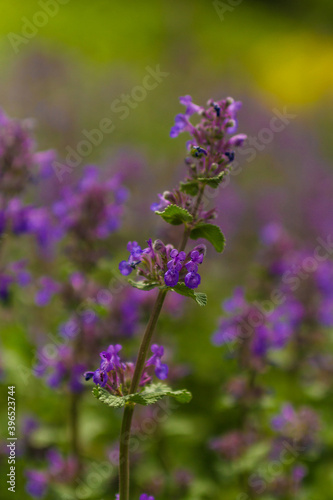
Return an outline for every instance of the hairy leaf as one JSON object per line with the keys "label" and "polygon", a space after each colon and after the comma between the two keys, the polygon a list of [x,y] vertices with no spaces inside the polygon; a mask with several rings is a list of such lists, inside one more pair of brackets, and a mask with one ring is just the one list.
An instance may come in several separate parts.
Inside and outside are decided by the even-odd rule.
{"label": "hairy leaf", "polygon": [[145,291],[149,291],[159,286],[160,285],[158,282],[152,283],[146,283],[143,281],[137,281],[137,282],[131,279],[129,279],[128,282],[130,285],[138,289]]}
{"label": "hairy leaf", "polygon": [[180,182],[180,191],[184,192],[192,196],[194,196],[197,194],[199,189],[198,182],[197,180],[190,180],[192,181]]}
{"label": "hairy leaf", "polygon": [[192,215],[185,209],[180,207],[176,205],[168,205],[163,212],[159,211],[154,212],[159,215],[167,222],[174,225],[179,225],[185,222],[191,222],[193,219]]}
{"label": "hairy leaf", "polygon": [[213,188],[216,189],[222,181],[225,174],[225,172],[222,172],[216,176],[212,177],[205,178],[203,177],[198,178],[198,180],[204,184],[208,185]]}
{"label": "hairy leaf", "polygon": [[207,304],[207,297],[206,293],[196,292],[192,289],[188,288],[185,284],[181,283],[180,283],[170,289],[180,294],[189,297],[196,301],[200,306],[206,306]]}
{"label": "hairy leaf", "polygon": [[111,407],[117,408],[121,408],[127,403],[133,403],[147,406],[154,403],[167,396],[175,398],[179,403],[186,403],[190,401],[192,397],[191,393],[185,389],[173,391],[171,388],[164,384],[159,383],[157,384],[153,384],[145,388],[142,392],[123,396],[116,396],[112,395],[103,388],[99,386],[94,387],[93,391],[93,395],[103,403]]}
{"label": "hairy leaf", "polygon": [[214,247],[216,251],[221,253],[225,246],[225,238],[221,230],[218,226],[206,223],[201,223],[196,226],[190,233],[190,238],[193,239],[203,238],[209,241]]}

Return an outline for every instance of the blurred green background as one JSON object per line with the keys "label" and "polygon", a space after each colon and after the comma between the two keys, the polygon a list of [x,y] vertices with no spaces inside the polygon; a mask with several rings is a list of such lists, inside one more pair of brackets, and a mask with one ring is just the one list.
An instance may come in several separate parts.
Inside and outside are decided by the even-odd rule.
{"label": "blurred green background", "polygon": [[[111,118],[116,128],[85,158],[85,162],[107,166],[111,161],[121,165],[122,155],[127,155],[145,165],[132,189],[122,239],[148,238],[159,225],[149,207],[157,195],[179,178],[185,150],[183,137],[170,140],[169,131],[176,114],[180,112],[178,96],[190,94],[198,104],[230,95],[244,103],[240,116],[240,131],[254,137],[266,126],[276,109],[294,114],[296,118],[248,164],[240,158],[244,172],[232,180],[244,205],[235,219],[237,226],[225,229],[232,243],[225,255],[206,264],[207,277],[203,286],[210,297],[205,315],[189,303],[177,328],[164,317],[160,332],[169,333],[177,348],[176,361],[190,365],[193,373],[187,382],[194,394],[193,404],[171,417],[166,426],[165,434],[147,447],[162,447],[168,439],[167,456],[173,465],[187,465],[195,471],[195,489],[190,499],[237,499],[233,486],[221,493],[213,484],[219,470],[211,470],[205,442],[223,427],[218,401],[212,417],[208,418],[204,401],[220,390],[230,368],[219,351],[210,344],[210,336],[217,324],[221,300],[229,295],[234,285],[245,283],[250,261],[256,249],[255,201],[258,193],[279,186],[283,193],[282,205],[294,207],[289,223],[292,230],[302,217],[297,205],[303,162],[313,155],[313,162],[327,163],[333,152],[331,137],[333,92],[333,4],[330,0],[310,1],[255,1],[225,2],[226,10],[221,11],[221,3],[201,0],[157,2],[152,0],[136,2],[69,0],[30,37],[21,39],[23,27],[41,10],[39,2],[29,0],[2,3],[0,21],[0,60],[1,64],[0,105],[8,115],[20,118],[31,117],[36,120],[36,136],[40,149],[56,148],[61,156],[66,156],[68,146],[75,148],[83,136],[81,131],[95,129],[103,118]],[[18,414],[33,412],[40,415],[45,427],[38,437],[41,443],[56,440],[66,446],[62,417],[67,402],[30,375],[23,385],[20,370],[31,366],[34,350],[26,338],[25,329],[29,327],[29,312],[23,305],[15,317],[2,311],[4,364],[9,373],[2,392],[5,398],[7,382],[17,384]],[[107,439],[112,443],[117,437],[119,418],[115,416],[108,428],[109,411],[98,407],[88,397],[87,407],[82,419],[92,460],[105,460],[104,445]],[[147,73],[147,66],[169,73],[123,120],[109,108],[112,103],[141,83]],[[308,500],[332,499],[333,477],[325,466],[320,472]],[[151,458],[136,470],[138,486],[160,469]],[[292,395],[288,382],[281,374],[279,381],[281,401]],[[139,227],[132,219],[133,210],[145,208],[147,212]],[[16,498],[26,498],[21,478],[17,485]],[[80,177],[81,164],[72,175]],[[252,224],[247,227],[246,222],[252,217]],[[0,420],[5,421],[5,409]]]}

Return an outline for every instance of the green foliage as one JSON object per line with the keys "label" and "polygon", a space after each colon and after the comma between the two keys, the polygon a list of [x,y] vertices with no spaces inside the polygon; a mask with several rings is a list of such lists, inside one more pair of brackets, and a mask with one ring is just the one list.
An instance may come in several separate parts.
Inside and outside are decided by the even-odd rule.
{"label": "green foliage", "polygon": [[93,395],[103,403],[111,407],[118,408],[124,407],[126,403],[132,403],[147,406],[153,404],[167,396],[172,397],[181,403],[188,403],[192,397],[191,393],[185,389],[173,391],[171,388],[166,385],[161,383],[153,384],[147,387],[141,392],[120,397],[112,395],[100,386],[94,387],[93,391]]}
{"label": "green foliage", "polygon": [[203,238],[209,241],[214,247],[217,252],[221,253],[225,246],[225,238],[219,226],[214,225],[206,223],[202,223],[197,225],[191,232],[190,235],[191,239]]}
{"label": "green foliage", "polygon": [[215,189],[217,188],[222,181],[225,174],[225,172],[222,172],[216,176],[208,178],[206,178],[202,177],[198,178],[198,181]]}
{"label": "green foliage", "polygon": [[137,282],[131,279],[129,279],[128,282],[130,285],[140,290],[147,291],[149,291],[159,286],[161,284],[157,282],[150,283],[146,283],[143,281],[139,281]]}
{"label": "green foliage", "polygon": [[187,210],[176,205],[168,205],[163,212],[159,211],[154,212],[159,215],[167,222],[173,225],[179,225],[183,223],[190,222],[193,220],[193,217]]}
{"label": "green foliage", "polygon": [[207,304],[207,295],[204,293],[198,292],[194,292],[194,290],[189,288],[184,284],[180,283],[175,286],[175,287],[171,288],[171,290],[176,292],[181,295],[189,297],[196,301],[200,306],[206,306]]}
{"label": "green foliage", "polygon": [[196,180],[190,180],[192,181],[180,182],[180,191],[181,191],[192,196],[196,196],[198,192],[199,188],[198,181]]}

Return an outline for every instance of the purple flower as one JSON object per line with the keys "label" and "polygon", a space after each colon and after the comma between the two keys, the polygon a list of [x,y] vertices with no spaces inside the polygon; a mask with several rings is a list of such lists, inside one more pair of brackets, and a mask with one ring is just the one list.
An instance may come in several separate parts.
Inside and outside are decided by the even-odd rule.
{"label": "purple flower", "polygon": [[[232,137],[228,140],[227,146],[233,146],[238,147],[242,146],[247,138],[248,137],[244,134],[239,134]],[[231,131],[229,130],[228,130],[229,132]]]}
{"label": "purple flower", "polygon": [[195,272],[190,272],[187,274],[186,275],[184,280],[187,287],[193,289],[197,288],[200,284],[201,280],[201,278],[199,274]]}
{"label": "purple flower", "polygon": [[42,307],[46,306],[50,302],[52,298],[60,289],[60,285],[49,277],[45,276],[40,278],[40,283],[41,287],[36,294],[35,298],[35,302],[37,306]]}
{"label": "purple flower", "polygon": [[163,192],[163,195],[159,194],[158,195],[160,202],[158,203],[153,203],[150,208],[151,208],[152,211],[163,211],[171,202],[165,199],[164,194]]}
{"label": "purple flower", "polygon": [[179,98],[180,103],[186,107],[185,116],[190,116],[196,113],[200,113],[205,109],[197,105],[192,102],[192,98],[190,95],[186,95]]}
{"label": "purple flower", "polygon": [[306,475],[308,471],[308,469],[304,466],[300,464],[299,464],[292,468],[292,477],[293,479],[296,484],[300,484]]}
{"label": "purple flower", "polygon": [[146,362],[146,367],[151,366],[151,365],[155,366],[155,374],[159,379],[163,380],[167,378],[168,374],[168,367],[166,364],[162,364],[161,359],[164,353],[164,349],[163,346],[159,346],[156,344],[151,345],[151,350],[153,354]]}
{"label": "purple flower", "polygon": [[193,250],[190,255],[191,255],[191,259],[194,263],[199,264],[203,263],[204,253],[199,251],[200,250]]}
{"label": "purple flower", "polygon": [[243,288],[239,287],[238,287],[236,288],[235,288],[233,296],[223,301],[222,306],[225,312],[232,314],[239,313],[246,306],[246,302],[245,295]]}
{"label": "purple flower", "polygon": [[35,498],[42,498],[46,495],[48,485],[48,481],[47,477],[45,473],[33,470],[26,470],[25,474],[28,480],[26,486],[26,490],[28,494]]}
{"label": "purple flower", "polygon": [[[93,376],[93,380],[96,385],[100,385],[101,387],[105,387],[107,383],[108,377],[106,372],[100,369],[98,369],[94,372]],[[87,381],[87,378],[86,379]]]}
{"label": "purple flower", "polygon": [[128,242],[127,247],[127,249],[130,253],[130,257],[129,255],[128,261],[121,261],[119,265],[119,269],[121,273],[125,276],[129,275],[135,268],[135,266],[139,264],[141,261],[142,250],[141,248],[136,241],[132,242]]}
{"label": "purple flower", "polygon": [[175,269],[170,269],[165,273],[164,277],[164,281],[166,286],[172,287],[176,286],[179,280],[179,272]]}
{"label": "purple flower", "polygon": [[175,119],[175,124],[172,128],[170,132],[170,137],[174,138],[178,136],[182,132],[187,131],[192,132],[194,128],[192,124],[189,121],[189,117],[196,113],[200,113],[205,109],[195,104],[192,101],[192,97],[188,95],[186,96],[180,97],[180,103],[186,106],[186,110],[184,114],[178,114]]}
{"label": "purple flower", "polygon": [[140,500],[154,500],[154,497],[152,496],[147,495],[149,494],[142,494],[139,499]]}
{"label": "purple flower", "polygon": [[122,366],[120,358],[118,354],[122,348],[123,347],[119,344],[115,344],[117,345],[110,345],[107,350],[100,353],[100,356],[102,359],[101,363],[100,368],[106,372],[120,368]]}
{"label": "purple flower", "polygon": [[180,252],[179,253],[176,249],[172,249],[170,253],[171,260],[168,262],[167,266],[169,270],[175,270],[178,272],[182,269],[183,263],[186,258],[186,254],[184,251]]}
{"label": "purple flower", "polygon": [[119,270],[122,275],[127,276],[133,271],[133,267],[127,262],[129,261],[121,261],[119,264]]}

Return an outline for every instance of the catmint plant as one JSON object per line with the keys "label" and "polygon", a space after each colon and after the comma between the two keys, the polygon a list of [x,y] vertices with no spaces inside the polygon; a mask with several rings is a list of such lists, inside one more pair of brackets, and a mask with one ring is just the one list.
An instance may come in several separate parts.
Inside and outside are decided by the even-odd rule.
{"label": "catmint plant", "polygon": [[[119,269],[122,275],[132,277],[127,279],[132,286],[144,292],[157,288],[158,294],[140,346],[135,365],[121,362],[118,354],[121,347],[112,345],[101,354],[101,363],[99,368],[93,372],[87,372],[85,376],[92,379],[97,385],[92,392],[100,401],[112,407],[124,407],[120,437],[119,460],[119,500],[129,500],[130,473],[129,460],[129,443],[134,410],[136,405],[149,405],[166,396],[171,396],[182,402],[188,402],[192,395],[186,390],[175,391],[163,383],[154,384],[149,369],[155,365],[155,375],[163,381],[167,376],[167,369],[160,360],[164,349],[154,344],[151,348],[153,355],[147,360],[153,334],[167,293],[175,293],[192,298],[201,306],[207,305],[207,298],[204,293],[196,291],[201,283],[201,268],[206,252],[206,246],[200,243],[187,249],[188,240],[204,239],[211,243],[218,252],[223,252],[225,240],[220,228],[211,222],[217,217],[215,208],[206,209],[206,201],[204,197],[206,187],[217,189],[231,168],[235,155],[235,149],[241,146],[246,138],[245,134],[237,134],[237,113],[242,104],[230,98],[219,101],[210,100],[205,108],[192,103],[191,96],[180,97],[180,101],[186,108],[185,113],[177,115],[169,136],[173,138],[184,132],[189,133],[191,137],[187,144],[187,155],[185,159],[186,173],[184,180],[174,189],[159,195],[159,201],[150,208],[168,224],[183,226],[183,235],[177,247],[157,239],[148,239],[146,248],[141,242],[132,241],[127,244],[129,255],[127,259],[120,262]],[[197,116],[196,122],[191,122]]]}
{"label": "catmint plant", "polygon": [[[244,498],[260,498],[264,494],[269,494],[274,498],[296,498],[307,474],[306,462],[314,459],[318,452],[321,415],[310,406],[294,407],[289,403],[282,404],[278,413],[270,419],[270,431],[261,422],[267,415],[267,409],[273,406],[272,389],[267,382],[271,371],[283,368],[287,376],[297,380],[299,388],[310,398],[318,399],[318,393],[311,393],[311,385],[319,387],[322,395],[329,391],[328,365],[332,362],[332,357],[326,351],[328,329],[332,326],[330,310],[328,304],[332,296],[331,280],[333,268],[331,260],[321,258],[306,273],[302,266],[308,260],[314,261],[313,253],[306,247],[300,245],[278,223],[271,223],[262,229],[260,235],[261,247],[256,258],[256,266],[246,291],[251,301],[246,298],[244,289],[237,287],[232,296],[221,303],[225,314],[212,338],[213,345],[224,346],[227,358],[237,359],[237,374],[230,377],[224,388],[225,393],[224,406],[239,412],[238,428],[229,430],[211,440],[210,447],[223,459],[233,460]],[[279,464],[279,473],[270,474],[271,469],[264,464],[268,461]],[[253,457],[253,464],[243,472],[242,464],[248,457]],[[294,455],[285,460],[286,452]]]}

